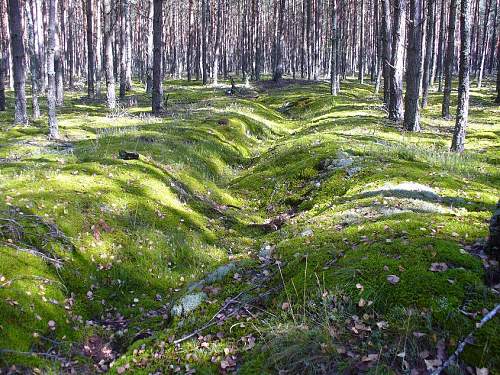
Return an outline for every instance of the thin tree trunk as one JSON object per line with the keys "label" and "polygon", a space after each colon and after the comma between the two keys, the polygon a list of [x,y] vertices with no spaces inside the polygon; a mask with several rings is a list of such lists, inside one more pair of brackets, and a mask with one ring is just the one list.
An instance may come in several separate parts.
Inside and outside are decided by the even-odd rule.
{"label": "thin tree trunk", "polygon": [[275,45],[275,64],[273,74],[273,80],[276,82],[282,79],[283,75],[283,40],[284,36],[283,29],[284,20],[285,0],[278,0],[279,4],[277,24],[277,29]]}
{"label": "thin tree trunk", "polygon": [[95,91],[94,83],[95,71],[94,43],[93,38],[93,0],[86,0],[86,7],[87,29],[86,31],[87,35],[87,93],[89,98],[94,97]]}
{"label": "thin tree trunk", "polygon": [[222,22],[222,1],[218,0],[217,11],[217,27],[216,34],[215,49],[215,53],[213,65],[213,84],[216,85],[218,84],[218,77],[220,57],[221,32]]}
{"label": "thin tree trunk", "polygon": [[391,35],[390,12],[390,0],[382,0],[382,41],[383,55],[382,62],[383,66],[384,88],[384,103],[388,106],[390,102],[390,91],[391,69],[390,65],[391,57]]}
{"label": "thin tree trunk", "polygon": [[115,80],[114,73],[114,64],[113,60],[112,39],[113,30],[111,8],[111,0],[104,0],[104,56],[105,72],[107,95],[107,105],[109,109],[114,109],[116,106]]}
{"label": "thin tree trunk", "polygon": [[495,102],[496,103],[500,104],[500,32],[497,37],[497,69],[496,86],[497,96]]}
{"label": "thin tree trunk", "polygon": [[209,9],[208,0],[202,0],[201,4],[202,8],[201,10],[202,14],[201,13],[202,19],[202,28],[201,32],[202,42],[202,77],[203,85],[206,85],[208,82],[208,40],[207,42],[208,34],[208,24],[209,22],[208,17],[208,13]]}
{"label": "thin tree trunk", "polygon": [[464,152],[466,131],[468,121],[470,78],[470,58],[471,36],[471,11],[470,0],[461,0],[460,27],[461,44],[460,47],[460,64],[459,75],[458,98],[456,121],[451,148],[451,151],[456,152]]}
{"label": "thin tree trunk", "polygon": [[479,72],[477,84],[477,88],[481,88],[485,62],[486,57],[488,48],[489,33],[488,30],[489,20],[489,16],[491,8],[492,0],[488,0],[485,9],[484,19],[483,34],[482,47],[479,53],[480,54],[479,63]]}
{"label": "thin tree trunk", "polygon": [[47,67],[48,79],[47,104],[48,102],[48,117],[49,139],[58,139],[59,137],[58,124],[56,116],[56,81],[55,62],[56,56],[55,52],[56,48],[57,18],[57,0],[49,0],[48,5],[49,18],[48,29]]}
{"label": "thin tree trunk", "polygon": [[152,102],[152,112],[156,115],[160,114],[162,106],[162,98],[163,94],[162,89],[162,43],[163,21],[163,0],[154,0],[153,32],[153,79]]}
{"label": "thin tree trunk", "polygon": [[359,41],[360,39],[359,50],[358,63],[359,67],[358,78],[359,81],[362,85],[364,82],[364,56],[366,52],[364,49],[364,0],[361,0],[360,23],[360,34]]}
{"label": "thin tree trunk", "polygon": [[405,16],[406,0],[394,0],[394,23],[392,48],[390,92],[391,90],[389,109],[389,119],[398,122],[403,120],[403,100],[402,96],[403,90],[403,68],[404,46],[404,39],[403,35],[405,27]]}
{"label": "thin tree trunk", "polygon": [[[147,38],[147,58],[146,65],[147,63],[146,72],[146,91],[148,94],[152,93],[153,81],[153,27],[154,7],[153,0],[148,0],[148,6],[149,6],[148,10],[147,33],[148,31]],[[188,68],[188,78],[190,73]]]}
{"label": "thin tree trunk", "polygon": [[434,25],[435,21],[434,12],[434,0],[427,0],[427,19],[426,38],[425,55],[423,72],[422,87],[423,92],[422,95],[422,108],[426,107],[428,99],[428,95],[430,83],[432,65],[431,63],[433,51],[434,39]]}
{"label": "thin tree trunk", "polygon": [[442,117],[445,119],[451,119],[450,112],[450,101],[452,86],[453,62],[454,64],[455,36],[456,19],[457,5],[457,0],[451,0],[450,6],[450,10],[448,28],[448,34],[447,49],[444,64],[444,88],[443,92],[442,113]]}
{"label": "thin tree trunk", "polygon": [[34,8],[34,4],[32,0],[30,4],[26,3],[26,12],[28,28],[28,39],[29,43],[30,63],[31,76],[32,90],[32,119],[35,120],[39,119],[40,115],[40,110],[38,96],[39,98],[39,79],[38,74],[39,68],[38,61],[38,57],[35,50],[36,43],[35,42],[34,19],[36,15]]}
{"label": "thin tree trunk", "polygon": [[438,43],[437,70],[438,88],[438,92],[442,92],[442,87],[443,65],[444,56],[445,40],[445,8],[446,0],[441,0],[440,28],[439,39]]}
{"label": "thin tree trunk", "polygon": [[5,69],[5,64],[3,54],[3,49],[1,45],[0,46],[0,111],[4,111],[6,110],[5,101],[5,77],[4,73]]}
{"label": "thin tree trunk", "polygon": [[410,16],[408,30],[408,42],[406,80],[405,108],[404,117],[404,126],[405,130],[415,132],[420,130],[419,113],[418,103],[419,99],[421,69],[422,45],[422,17],[421,0],[410,0]]}
{"label": "thin tree trunk", "polygon": [[338,63],[337,65],[338,57],[338,40],[337,17],[337,0],[332,0],[332,42],[331,40],[332,46],[331,61],[330,84],[330,90],[332,95],[336,96],[338,92],[338,88],[339,84],[338,79]]}
{"label": "thin tree trunk", "polygon": [[[56,21],[55,42],[55,66],[56,88],[56,105],[61,107],[64,103],[64,63],[62,46],[61,39],[61,22]],[[64,20],[64,10],[61,14],[61,21]],[[57,5],[64,5],[64,2],[57,2]],[[58,8],[56,5],[56,18],[58,15]]]}
{"label": "thin tree trunk", "polygon": [[193,32],[194,34],[193,27],[193,0],[189,0],[188,19],[188,40],[186,62],[187,76],[189,82],[192,78],[192,69],[193,47]]}
{"label": "thin tree trunk", "polygon": [[28,121],[26,103],[25,82],[26,68],[25,49],[23,37],[22,14],[23,9],[22,4],[22,0],[8,0],[10,39],[13,71],[13,78],[15,94],[15,110],[14,123],[17,124],[26,125]]}
{"label": "thin tree trunk", "polygon": [[130,63],[128,61],[129,56],[127,50],[127,39],[131,36],[127,31],[128,27],[129,0],[121,0],[121,17],[122,29],[120,35],[121,58],[120,61],[120,82],[119,93],[120,99],[124,98],[126,94],[128,81],[128,67]]}

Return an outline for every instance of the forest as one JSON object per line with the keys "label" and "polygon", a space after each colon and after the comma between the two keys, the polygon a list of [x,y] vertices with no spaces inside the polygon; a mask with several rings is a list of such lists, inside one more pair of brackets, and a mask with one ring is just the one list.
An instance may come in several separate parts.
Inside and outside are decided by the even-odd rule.
{"label": "forest", "polygon": [[0,0],[0,374],[303,374],[500,375],[500,0]]}

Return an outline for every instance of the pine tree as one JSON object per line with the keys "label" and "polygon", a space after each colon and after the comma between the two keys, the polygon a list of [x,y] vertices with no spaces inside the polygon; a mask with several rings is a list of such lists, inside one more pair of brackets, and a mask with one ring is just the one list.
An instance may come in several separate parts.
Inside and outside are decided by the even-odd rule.
{"label": "pine tree", "polygon": [[461,0],[460,25],[460,39],[461,43],[460,48],[460,62],[459,75],[458,98],[458,104],[457,108],[456,121],[451,148],[451,151],[456,152],[464,152],[466,131],[468,120],[469,105],[470,73],[470,58],[471,36],[471,11],[470,0]]}

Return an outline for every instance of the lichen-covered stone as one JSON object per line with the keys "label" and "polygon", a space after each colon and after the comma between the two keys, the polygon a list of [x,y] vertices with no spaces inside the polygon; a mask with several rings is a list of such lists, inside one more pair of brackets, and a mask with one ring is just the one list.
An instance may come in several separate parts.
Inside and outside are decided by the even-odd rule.
{"label": "lichen-covered stone", "polygon": [[198,292],[200,293],[195,293],[186,295],[179,300],[178,304],[174,305],[171,310],[171,314],[174,316],[185,316],[196,309],[208,296],[203,292]]}

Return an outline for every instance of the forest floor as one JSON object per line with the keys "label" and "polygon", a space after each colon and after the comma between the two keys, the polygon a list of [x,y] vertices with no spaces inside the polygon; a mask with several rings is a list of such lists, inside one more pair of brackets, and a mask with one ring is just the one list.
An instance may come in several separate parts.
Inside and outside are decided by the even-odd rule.
{"label": "forest floor", "polygon": [[[480,251],[488,229],[488,222],[500,194],[500,107],[493,104],[493,86],[473,90],[466,151],[462,157],[448,152],[454,122],[440,119],[440,95],[433,92],[422,118],[423,131],[415,135],[402,132],[400,126],[388,121],[379,97],[374,95],[371,86],[346,81],[338,98],[328,95],[328,84],[285,81],[279,88],[267,82],[229,96],[225,87],[208,87],[171,80],[163,87],[168,95],[167,112],[161,119],[149,115],[149,98],[137,87],[118,110],[107,111],[103,102],[86,100],[81,92],[68,93],[58,116],[63,142],[47,142],[45,117],[28,127],[12,127],[12,110],[0,116],[0,368],[27,372],[34,369],[51,372],[170,373],[400,373],[423,374],[438,367],[499,299],[496,287],[487,284],[485,268],[491,263]],[[481,328],[449,373],[500,374],[500,325],[497,318]],[[140,160],[120,160],[119,151],[138,151]]]}

